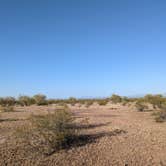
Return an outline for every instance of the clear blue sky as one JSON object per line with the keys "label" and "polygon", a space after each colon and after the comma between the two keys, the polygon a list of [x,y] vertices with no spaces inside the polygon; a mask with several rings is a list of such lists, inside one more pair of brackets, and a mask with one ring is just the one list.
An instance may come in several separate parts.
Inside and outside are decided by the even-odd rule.
{"label": "clear blue sky", "polygon": [[133,95],[149,93],[166,93],[166,0],[0,0],[0,96],[17,96],[20,94],[32,95],[36,93],[43,93],[50,97],[56,97],[60,98],[72,96],[79,97],[93,97],[108,96],[113,93],[117,93],[121,95]]}

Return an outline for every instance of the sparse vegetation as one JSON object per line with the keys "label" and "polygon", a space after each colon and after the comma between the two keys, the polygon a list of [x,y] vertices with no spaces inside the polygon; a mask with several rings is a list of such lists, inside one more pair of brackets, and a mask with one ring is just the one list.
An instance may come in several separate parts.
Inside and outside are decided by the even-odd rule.
{"label": "sparse vegetation", "polygon": [[163,111],[159,111],[154,114],[155,116],[156,123],[157,122],[166,122],[166,111],[162,110]]}
{"label": "sparse vegetation", "polygon": [[147,111],[148,109],[148,105],[147,107],[146,103],[137,102],[136,105],[135,105],[137,110],[141,112]]}
{"label": "sparse vegetation", "polygon": [[[14,100],[11,98],[1,98],[0,115],[0,124],[2,137],[0,137],[0,154],[3,160],[0,164],[6,162],[10,165],[10,161],[8,162],[8,158],[15,164],[18,160],[21,164],[16,165],[24,165],[25,161],[35,162],[37,157],[42,161],[40,162],[48,160],[51,164],[53,158],[56,163],[59,158],[58,164],[63,166],[63,161],[70,164],[72,163],[64,157],[69,153],[75,159],[75,151],[83,154],[90,153],[87,151],[93,147],[93,154],[96,149],[96,145],[102,148],[103,144],[102,142],[97,140],[103,137],[113,137],[120,133],[126,135],[124,140],[130,142],[124,142],[127,144],[133,143],[134,147],[136,144],[136,140],[129,138],[131,135],[126,133],[131,132],[139,137],[139,134],[141,134],[140,138],[151,136],[146,140],[150,140],[153,136],[157,137],[156,133],[156,129],[151,128],[156,126],[163,127],[159,134],[163,137],[165,136],[163,133],[165,124],[161,125],[160,124],[150,127],[145,125],[152,125],[149,123],[155,123],[150,118],[149,113],[143,113],[146,111],[153,111],[155,121],[158,122],[166,122],[166,98],[163,96],[156,95],[137,98],[118,97],[114,95],[113,101],[109,98],[78,99],[74,98],[66,99],[51,99],[47,100],[47,97],[36,98],[36,101],[34,97],[22,96]],[[119,142],[111,142],[115,139],[110,140],[108,138],[104,141],[110,146],[114,145],[119,146]],[[136,132],[144,128],[152,134],[148,135],[144,132]],[[134,107],[142,113],[133,112],[131,114],[131,110],[135,110]],[[124,126],[127,130],[123,133],[119,132]],[[42,102],[39,101],[44,101],[44,104],[48,102],[48,106],[41,106]],[[95,107],[97,103],[103,106],[100,112],[100,107]],[[69,111],[69,107],[74,112],[73,116]],[[92,110],[90,109],[84,110],[87,106],[88,109],[91,105]],[[12,113],[14,109],[19,111]],[[77,158],[80,162],[83,159]],[[86,107],[84,107],[77,108],[82,105]],[[33,115],[29,117],[31,111]],[[3,141],[7,141],[6,145]],[[36,165],[34,163],[28,165]],[[75,105],[72,108],[71,105]],[[132,107],[126,107],[130,105]],[[20,111],[24,109],[24,112]],[[126,144],[126,150],[128,147]],[[19,155],[20,159],[17,159]],[[102,123],[106,121],[107,123]],[[73,117],[77,118],[73,119]],[[117,127],[117,129],[113,129]]]}
{"label": "sparse vegetation", "polygon": [[77,103],[77,99],[73,97],[70,97],[67,101],[67,103],[72,105],[73,106]]}
{"label": "sparse vegetation", "polygon": [[36,94],[38,95],[34,95],[33,97],[35,101],[36,104],[39,105],[47,105],[48,104],[46,98],[46,96],[42,94]]}
{"label": "sparse vegetation", "polygon": [[31,146],[41,152],[48,155],[55,151],[67,146],[71,138],[76,134],[76,130],[74,127],[73,119],[71,114],[69,111],[63,110],[56,110],[53,114],[41,115],[32,115],[29,120],[30,120],[30,126],[28,127],[26,126],[17,130],[17,136],[22,139],[26,142]]}
{"label": "sparse vegetation", "polygon": [[12,106],[7,106],[5,107],[0,107],[0,112],[13,112],[14,111],[14,107]]}
{"label": "sparse vegetation", "polygon": [[98,104],[102,106],[105,106],[108,102],[108,100],[106,99],[101,99],[103,100],[98,100]]}
{"label": "sparse vegetation", "polygon": [[122,97],[118,95],[114,94],[113,94],[110,99],[111,99],[112,102],[116,104],[122,102]]}
{"label": "sparse vegetation", "polygon": [[35,99],[32,98],[28,96],[19,96],[18,101],[18,103],[22,106],[29,106],[33,104],[35,104]]}
{"label": "sparse vegetation", "polygon": [[92,104],[93,106],[93,101],[92,100],[88,100],[87,102],[86,100],[86,107],[89,108]]}
{"label": "sparse vegetation", "polygon": [[8,97],[4,98],[0,98],[0,105],[5,107],[12,106],[16,103],[16,101],[14,97]]}
{"label": "sparse vegetation", "polygon": [[152,104],[154,109],[158,108],[162,108],[162,103],[166,101],[166,99],[161,95],[146,95],[144,98],[145,101],[151,104]]}

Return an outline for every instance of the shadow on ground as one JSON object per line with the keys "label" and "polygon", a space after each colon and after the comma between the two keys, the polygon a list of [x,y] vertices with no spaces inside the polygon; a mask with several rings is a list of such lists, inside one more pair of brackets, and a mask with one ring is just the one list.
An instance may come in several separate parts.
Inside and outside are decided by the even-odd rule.
{"label": "shadow on ground", "polygon": [[107,122],[107,123],[93,124],[82,124],[76,125],[76,129],[91,129],[99,127],[103,127],[108,125],[112,123],[111,122]]}
{"label": "shadow on ground", "polygon": [[0,119],[0,122],[6,122],[19,121],[24,121],[24,119],[13,119],[7,118],[9,119]]}
{"label": "shadow on ground", "polygon": [[[99,139],[106,136],[108,137],[115,136],[122,134],[126,134],[127,132],[123,130],[117,129],[113,130],[115,131],[107,132],[102,132],[94,134],[81,134],[76,136],[75,134],[73,137],[69,138],[68,142],[67,143],[62,149],[70,150],[68,149],[72,148],[75,148],[87,145],[87,144],[96,143],[98,139]],[[58,151],[53,151],[53,152],[48,155],[51,155],[53,154]]]}

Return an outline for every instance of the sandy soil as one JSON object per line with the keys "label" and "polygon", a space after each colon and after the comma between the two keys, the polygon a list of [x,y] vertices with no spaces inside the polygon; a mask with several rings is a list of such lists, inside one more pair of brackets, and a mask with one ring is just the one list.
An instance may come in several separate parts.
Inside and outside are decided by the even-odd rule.
{"label": "sandy soil", "polygon": [[19,126],[27,122],[26,118],[32,113],[45,113],[54,109],[54,106],[48,107],[40,107],[34,106],[22,108],[17,108],[18,112],[10,113],[3,113],[1,118],[0,127],[0,165],[4,166],[9,165],[13,166],[15,165],[20,166],[25,165],[29,166],[33,165],[50,166],[55,166],[53,165],[62,166],[117,166],[162,166],[166,165],[166,123],[156,123],[150,112],[138,112],[131,108],[124,106],[110,106],[93,106],[87,109],[83,107],[73,107],[71,108],[74,113],[77,122],[82,124],[82,130],[85,137],[83,141],[79,144],[46,157],[44,156],[27,151],[24,151],[25,147],[19,147],[22,145],[6,147],[6,141],[10,138],[13,131]]}

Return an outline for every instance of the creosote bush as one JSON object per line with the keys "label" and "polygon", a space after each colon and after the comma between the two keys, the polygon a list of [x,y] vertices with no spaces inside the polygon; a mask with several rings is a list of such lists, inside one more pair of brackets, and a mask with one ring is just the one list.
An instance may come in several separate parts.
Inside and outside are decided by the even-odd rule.
{"label": "creosote bush", "polygon": [[28,127],[26,126],[17,130],[16,132],[17,138],[18,138],[25,142],[33,148],[37,149],[38,151],[48,155],[58,150],[67,146],[72,138],[76,133],[76,129],[74,126],[74,124],[72,116],[70,112],[65,110],[57,110],[53,113],[50,113],[46,115],[32,115],[29,120],[30,120],[30,126]]}

